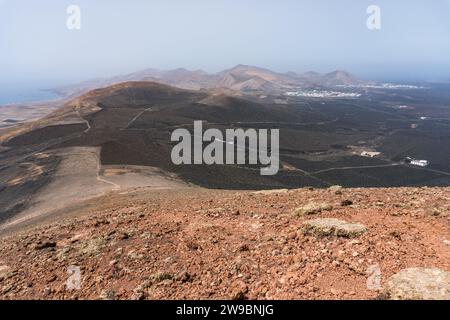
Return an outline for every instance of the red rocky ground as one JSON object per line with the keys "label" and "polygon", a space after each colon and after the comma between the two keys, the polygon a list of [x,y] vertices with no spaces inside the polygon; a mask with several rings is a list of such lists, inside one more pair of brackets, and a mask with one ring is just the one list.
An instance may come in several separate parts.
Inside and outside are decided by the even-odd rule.
{"label": "red rocky ground", "polygon": [[[0,245],[0,299],[243,299],[373,299],[379,297],[379,291],[367,289],[368,270],[376,264],[380,267],[382,284],[394,273],[409,267],[433,267],[450,271],[450,188],[396,188],[388,189],[297,190],[259,193],[195,189],[158,191],[140,189],[127,194],[111,194],[94,200],[72,213],[73,217],[3,236]],[[356,238],[305,236],[300,230],[304,221],[324,217],[362,223],[369,230]],[[332,205],[332,210],[299,217],[292,214],[295,209],[312,202],[320,202]],[[73,265],[81,267],[81,290],[67,290],[68,267]]]}

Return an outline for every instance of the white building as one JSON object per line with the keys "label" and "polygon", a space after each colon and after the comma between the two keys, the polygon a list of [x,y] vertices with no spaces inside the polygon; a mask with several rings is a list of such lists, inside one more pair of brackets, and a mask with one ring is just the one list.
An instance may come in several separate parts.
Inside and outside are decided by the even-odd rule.
{"label": "white building", "polygon": [[412,160],[410,163],[413,165],[424,167],[428,166],[429,165],[429,161],[425,160]]}
{"label": "white building", "polygon": [[372,152],[368,151],[364,151],[360,154],[362,155],[360,156],[373,158],[380,155],[382,153],[378,152]]}

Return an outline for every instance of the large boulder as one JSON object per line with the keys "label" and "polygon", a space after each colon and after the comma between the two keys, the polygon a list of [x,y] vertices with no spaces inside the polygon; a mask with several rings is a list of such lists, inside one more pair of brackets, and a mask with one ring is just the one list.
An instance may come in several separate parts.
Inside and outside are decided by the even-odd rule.
{"label": "large boulder", "polygon": [[367,228],[363,225],[359,223],[351,223],[333,218],[325,218],[319,219],[311,220],[304,222],[302,227],[302,231],[304,235],[311,235],[320,237],[329,236],[334,236],[350,238],[356,237],[366,232]]}

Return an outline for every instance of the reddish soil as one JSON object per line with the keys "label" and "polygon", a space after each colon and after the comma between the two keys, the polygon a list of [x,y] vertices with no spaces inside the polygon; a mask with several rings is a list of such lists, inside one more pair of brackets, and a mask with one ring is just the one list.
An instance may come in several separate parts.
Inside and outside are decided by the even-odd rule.
{"label": "reddish soil", "polygon": [[[3,237],[0,244],[0,299],[7,299],[241,299],[376,299],[380,291],[367,289],[368,269],[377,264],[381,271],[381,285],[396,272],[408,267],[434,267],[450,271],[450,188],[345,189],[341,191],[300,189],[275,193],[260,193],[194,189],[151,191],[140,189],[127,194],[114,193],[88,202],[72,213],[72,217],[44,224]],[[328,217],[365,224],[369,231],[355,239],[305,236],[299,230],[305,220]],[[313,201],[325,202],[333,205],[333,210],[303,217],[291,215],[294,209]],[[69,290],[66,285],[68,267],[74,265],[81,268],[81,290]]]}

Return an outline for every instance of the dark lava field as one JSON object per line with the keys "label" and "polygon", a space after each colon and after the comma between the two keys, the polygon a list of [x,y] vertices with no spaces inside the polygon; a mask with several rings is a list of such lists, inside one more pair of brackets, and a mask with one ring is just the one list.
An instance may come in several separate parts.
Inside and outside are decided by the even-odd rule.
{"label": "dark lava field", "polygon": [[[35,129],[13,138],[4,144],[9,150],[2,153],[2,160],[13,159],[13,155],[47,147],[51,149],[75,146],[101,146],[101,165],[140,165],[157,167],[176,174],[184,180],[203,187],[228,189],[289,188],[306,186],[323,187],[339,184],[348,187],[448,186],[450,182],[450,108],[446,103],[449,93],[445,88],[437,88],[418,90],[375,91],[356,99],[308,99],[293,97],[285,98],[284,104],[275,103],[280,97],[260,97],[256,95],[237,97],[182,90],[158,84],[142,82],[134,82],[95,90],[68,104],[67,110],[80,110],[86,123],[53,125]],[[176,166],[171,162],[170,155],[174,143],[170,141],[171,132],[178,127],[192,130],[194,120],[204,120],[204,129],[211,128],[225,129],[230,128],[280,129],[280,171],[276,176],[260,176],[258,166],[242,165],[186,165]],[[416,167],[403,163],[406,156],[430,161],[430,166],[425,168]],[[362,149],[382,152],[378,157],[370,158],[361,156]],[[83,107],[94,104],[99,109],[94,112],[86,112]],[[409,106],[402,109],[396,106]]]}

